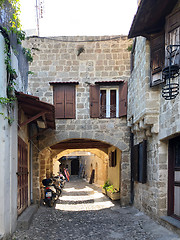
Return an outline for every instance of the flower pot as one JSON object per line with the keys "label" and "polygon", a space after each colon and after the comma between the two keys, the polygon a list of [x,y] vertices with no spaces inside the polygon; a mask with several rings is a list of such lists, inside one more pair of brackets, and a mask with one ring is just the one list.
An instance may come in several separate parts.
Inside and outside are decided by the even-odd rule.
{"label": "flower pot", "polygon": [[102,193],[106,195],[107,195],[107,190],[102,188]]}
{"label": "flower pot", "polygon": [[112,200],[119,200],[120,198],[120,192],[117,192],[113,193],[109,191],[107,191],[107,196]]}

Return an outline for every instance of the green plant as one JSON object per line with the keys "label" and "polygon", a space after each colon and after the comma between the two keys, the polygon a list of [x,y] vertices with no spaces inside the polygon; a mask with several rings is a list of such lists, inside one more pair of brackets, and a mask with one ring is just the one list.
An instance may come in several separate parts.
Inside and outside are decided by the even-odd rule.
{"label": "green plant", "polygon": [[132,44],[128,46],[127,51],[131,52],[132,50]]}
{"label": "green plant", "polygon": [[111,185],[106,188],[106,189],[108,192],[115,193],[119,191],[115,188],[113,187],[115,186]]}
{"label": "green plant", "polygon": [[24,53],[26,57],[28,62],[32,62],[33,60],[33,58],[31,54],[31,50],[27,48],[23,48],[23,53]]}
{"label": "green plant", "polygon": [[[4,119],[8,119],[9,124],[12,124],[13,120],[15,120],[9,117],[10,112],[13,107],[13,102],[15,101],[14,92],[16,83],[15,81],[17,77],[16,71],[12,68],[11,59],[11,53],[9,35],[12,33],[16,35],[18,45],[19,43],[20,45],[25,38],[25,32],[21,30],[21,26],[19,18],[20,10],[20,0],[0,0],[0,8],[3,9],[5,5],[5,2],[9,2],[9,4],[11,4],[12,11],[11,13],[11,17],[8,26],[1,29],[1,32],[4,37],[5,43],[5,47],[4,51],[5,57],[5,62],[7,73],[7,97],[0,97],[0,104],[7,107],[7,110],[8,116],[5,116],[5,114],[1,112],[0,115],[4,116]],[[34,60],[32,58],[30,49],[23,48],[23,52],[30,63]],[[11,46],[14,53],[16,55],[18,54],[14,46]]]}
{"label": "green plant", "polygon": [[104,189],[106,190],[108,186],[109,188],[110,185],[109,180],[108,180],[104,183],[103,188]]}
{"label": "green plant", "polygon": [[28,71],[29,76],[30,75],[34,75],[34,72],[30,71]]}

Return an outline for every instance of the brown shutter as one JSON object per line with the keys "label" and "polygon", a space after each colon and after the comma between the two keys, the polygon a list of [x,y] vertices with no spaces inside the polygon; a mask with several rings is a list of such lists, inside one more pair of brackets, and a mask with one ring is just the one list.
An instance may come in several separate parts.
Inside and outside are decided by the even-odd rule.
{"label": "brown shutter", "polygon": [[138,175],[139,167],[138,169],[139,163],[139,159],[138,161],[139,157],[139,144],[135,145],[132,147],[132,176],[134,181],[138,181]]}
{"label": "brown shutter", "polygon": [[152,37],[150,41],[151,55],[151,72],[152,74],[151,79],[150,86],[154,86],[159,84],[163,82],[162,77],[162,69],[164,68],[165,56],[165,36],[163,31],[162,33],[161,33],[157,35]]}
{"label": "brown shutter", "polygon": [[64,118],[64,86],[62,85],[60,86],[54,86],[54,97],[55,113],[55,118]]}
{"label": "brown shutter", "polygon": [[55,113],[55,117],[59,119],[66,118],[75,118],[75,85],[61,85],[63,84],[54,86],[54,97]]}
{"label": "brown shutter", "polygon": [[145,139],[143,142],[139,143],[139,173],[138,180],[139,182],[144,184],[145,182],[146,184],[147,178],[147,142]]}
{"label": "brown shutter", "polygon": [[100,110],[99,112],[100,104],[100,89],[99,85],[91,85],[90,88],[90,117],[95,118],[99,118],[99,114]]}
{"label": "brown shutter", "polygon": [[129,83],[125,82],[121,84],[120,83],[119,90],[119,117],[126,116],[127,114],[127,90],[128,86],[126,85]]}
{"label": "brown shutter", "polygon": [[169,15],[167,19],[167,31],[169,32],[178,27],[179,25],[180,27],[180,9],[177,10],[177,11],[172,14]]}
{"label": "brown shutter", "polygon": [[75,118],[75,85],[68,85],[64,87],[65,91],[65,114],[64,118]]}

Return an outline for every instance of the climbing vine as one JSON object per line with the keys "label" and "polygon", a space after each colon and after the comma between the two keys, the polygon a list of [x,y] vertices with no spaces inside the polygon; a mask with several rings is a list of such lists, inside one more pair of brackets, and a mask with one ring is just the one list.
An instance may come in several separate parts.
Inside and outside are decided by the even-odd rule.
{"label": "climbing vine", "polygon": [[[23,39],[24,41],[25,39],[25,32],[21,30],[21,26],[19,17],[20,11],[20,5],[19,0],[0,0],[0,8],[3,9],[5,5],[5,1],[11,4],[12,12],[9,23],[7,27],[1,27],[1,32],[4,37],[5,41],[5,46],[4,53],[6,57],[5,58],[5,62],[7,73],[8,78],[7,81],[8,82],[7,89],[7,97],[0,97],[0,104],[3,105],[7,106],[8,116],[8,117],[4,115],[1,111],[0,115],[4,116],[4,119],[8,119],[9,124],[10,124],[14,121],[9,116],[10,109],[14,108],[13,107],[13,104],[16,99],[14,95],[14,92],[16,83],[15,81],[17,77],[17,73],[16,73],[15,69],[12,68],[11,61],[11,57],[10,44],[9,35],[13,33],[14,34],[16,35],[17,40],[17,44],[21,44]],[[27,61],[32,62],[33,60],[30,49],[23,48],[23,52],[27,59]],[[12,45],[12,48],[15,54],[15,48],[14,50]]]}

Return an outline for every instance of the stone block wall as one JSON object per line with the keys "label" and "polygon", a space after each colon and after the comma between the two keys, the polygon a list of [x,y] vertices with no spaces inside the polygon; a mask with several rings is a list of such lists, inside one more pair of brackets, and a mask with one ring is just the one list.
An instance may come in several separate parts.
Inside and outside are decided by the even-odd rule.
{"label": "stone block wall", "polygon": [[128,113],[127,117],[130,127],[133,122],[133,128],[138,131],[141,129],[146,129],[148,135],[150,130],[156,134],[159,130],[158,119],[159,115],[160,101],[160,91],[159,87],[150,88],[150,46],[149,41],[142,37],[138,37],[136,41],[134,56],[134,68],[128,83]]}
{"label": "stone block wall", "polygon": [[[128,94],[128,124],[134,134],[134,144],[140,143],[143,139],[147,139],[147,183],[143,184],[135,182],[135,195],[134,202],[136,207],[148,213],[152,217],[157,218],[163,215],[167,215],[167,204],[168,194],[167,190],[168,178],[168,140],[176,135],[179,135],[180,131],[180,123],[179,118],[180,114],[179,99],[179,94],[174,100],[168,101],[163,98],[161,94],[163,84],[154,87],[150,87],[150,79],[151,75],[150,66],[150,48],[149,41],[142,37],[138,37],[136,43],[134,55],[134,68],[128,83],[129,87]],[[177,79],[173,80],[177,82]]]}
{"label": "stone block wall", "polygon": [[155,218],[165,213],[167,209],[167,158],[166,154],[167,149],[166,144],[159,141],[159,123],[161,96],[161,87],[157,86],[152,88],[150,86],[150,48],[149,41],[142,37],[138,37],[136,43],[134,61],[134,68],[128,83],[129,87],[128,96],[128,124],[131,128],[131,130],[134,134],[134,144],[137,144],[141,142],[145,139],[147,140],[147,183],[143,184],[136,182],[134,184],[135,191],[134,192],[134,205],[149,215]]}
{"label": "stone block wall", "polygon": [[[29,92],[39,97],[43,101],[53,103],[52,90],[52,86],[49,85],[49,82],[58,82],[79,81],[77,96],[77,102],[79,111],[78,113],[78,117],[83,114],[81,109],[88,109],[88,104],[84,105],[89,95],[88,84],[97,81],[102,80],[106,81],[111,80],[128,80],[130,73],[130,52],[127,50],[132,41],[127,39],[127,37],[121,36],[112,37],[108,36],[109,37],[76,37],[42,38],[34,37],[28,38],[24,44],[24,46],[32,50],[34,60],[29,69],[35,74],[29,75]],[[78,49],[83,47],[84,51],[78,56]]]}
{"label": "stone block wall", "polygon": [[[127,48],[132,44],[132,41],[123,36],[106,36],[102,37],[67,37],[45,38],[31,37],[25,41],[24,46],[32,50],[34,60],[29,69],[33,74],[29,76],[29,92],[38,97],[43,101],[53,104],[53,86],[48,83],[53,82],[69,82],[76,81],[80,83],[76,87],[76,119],[56,119],[56,131],[52,132],[47,131],[47,135],[41,140],[39,145],[42,150],[58,142],[74,138],[79,139],[84,138],[93,139],[109,143],[122,151],[122,158],[121,163],[123,170],[129,178],[125,180],[121,179],[121,183],[127,190],[123,193],[124,203],[129,204],[130,169],[129,160],[129,130],[126,121],[126,117],[106,119],[90,118],[90,108],[89,104],[90,90],[89,85],[99,81],[118,81],[122,80],[127,81],[130,74],[130,53]],[[84,49],[79,55],[78,52],[80,48]]]}

